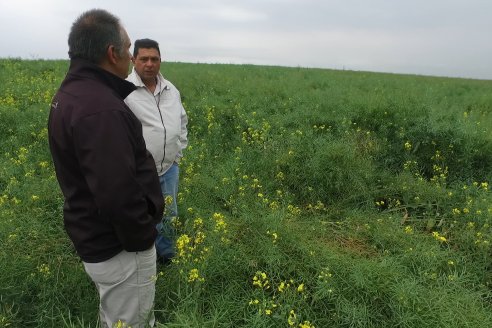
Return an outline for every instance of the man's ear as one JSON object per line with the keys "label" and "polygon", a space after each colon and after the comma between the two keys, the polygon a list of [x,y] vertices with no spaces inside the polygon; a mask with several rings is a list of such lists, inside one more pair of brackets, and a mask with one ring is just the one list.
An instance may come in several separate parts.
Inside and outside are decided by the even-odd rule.
{"label": "man's ear", "polygon": [[108,61],[112,64],[116,64],[119,58],[118,53],[116,49],[113,45],[110,45],[107,49],[107,57]]}
{"label": "man's ear", "polygon": [[133,55],[131,58],[132,63],[135,64],[136,59]]}

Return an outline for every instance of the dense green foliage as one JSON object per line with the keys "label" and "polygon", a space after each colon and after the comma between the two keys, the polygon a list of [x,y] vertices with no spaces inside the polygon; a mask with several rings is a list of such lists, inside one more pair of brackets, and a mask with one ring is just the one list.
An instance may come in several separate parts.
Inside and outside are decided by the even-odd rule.
{"label": "dense green foliage", "polygon": [[[487,81],[330,70],[236,65],[164,63],[162,73],[179,88],[189,117],[190,145],[181,166],[179,216],[176,220],[178,256],[172,264],[158,267],[156,305],[157,327],[416,327],[492,327],[492,198],[489,184],[492,179],[492,81]],[[46,125],[50,100],[68,68],[68,61],[29,61],[0,58],[0,320],[0,327],[96,327],[98,299],[94,288],[63,229],[62,200],[48,150]]]}

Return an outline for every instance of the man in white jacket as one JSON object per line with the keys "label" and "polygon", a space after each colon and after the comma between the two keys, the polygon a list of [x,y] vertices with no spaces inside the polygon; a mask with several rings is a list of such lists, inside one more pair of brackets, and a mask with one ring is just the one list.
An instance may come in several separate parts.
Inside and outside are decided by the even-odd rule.
{"label": "man in white jacket", "polygon": [[166,263],[175,255],[174,244],[174,234],[171,222],[172,218],[177,216],[177,200],[179,176],[179,161],[183,155],[182,151],[187,145],[187,115],[181,101],[180,94],[177,88],[160,73],[161,56],[158,43],[150,39],[135,40],[132,62],[134,67],[127,79],[138,88],[125,99],[126,103],[141,122],[146,146],[154,158],[161,186],[162,192],[166,202],[166,209],[162,222],[157,225],[158,234],[156,240],[157,254],[160,260]]}

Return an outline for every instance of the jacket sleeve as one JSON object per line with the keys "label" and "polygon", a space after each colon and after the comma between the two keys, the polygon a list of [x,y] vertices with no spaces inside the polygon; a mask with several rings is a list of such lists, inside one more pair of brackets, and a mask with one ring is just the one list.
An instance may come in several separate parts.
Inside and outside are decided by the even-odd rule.
{"label": "jacket sleeve", "polygon": [[177,156],[179,162],[179,159],[184,156],[183,155],[182,150],[186,148],[188,144],[188,130],[187,132],[188,117],[186,112],[181,102],[182,101],[179,101],[181,108],[181,127],[179,139],[181,144],[181,149],[179,149]]}
{"label": "jacket sleeve", "polygon": [[[152,245],[156,234],[155,226],[162,214],[162,205],[154,200],[162,198],[153,161],[151,161],[153,172],[149,170],[147,173],[149,181],[156,180],[156,187],[151,190],[145,190],[143,185],[137,176],[141,170],[140,163],[137,156],[139,140],[131,121],[131,117],[123,112],[115,110],[101,112],[82,119],[73,127],[74,145],[81,169],[98,210],[101,220],[109,220],[125,250],[130,251],[137,251],[146,249]],[[155,177],[149,176],[155,173]]]}

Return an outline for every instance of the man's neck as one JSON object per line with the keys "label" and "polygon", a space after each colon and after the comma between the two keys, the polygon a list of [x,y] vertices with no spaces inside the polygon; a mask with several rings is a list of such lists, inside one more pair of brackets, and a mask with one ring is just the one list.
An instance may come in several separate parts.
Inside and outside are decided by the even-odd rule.
{"label": "man's neck", "polygon": [[154,93],[157,86],[157,77],[150,79],[143,81],[148,90]]}

